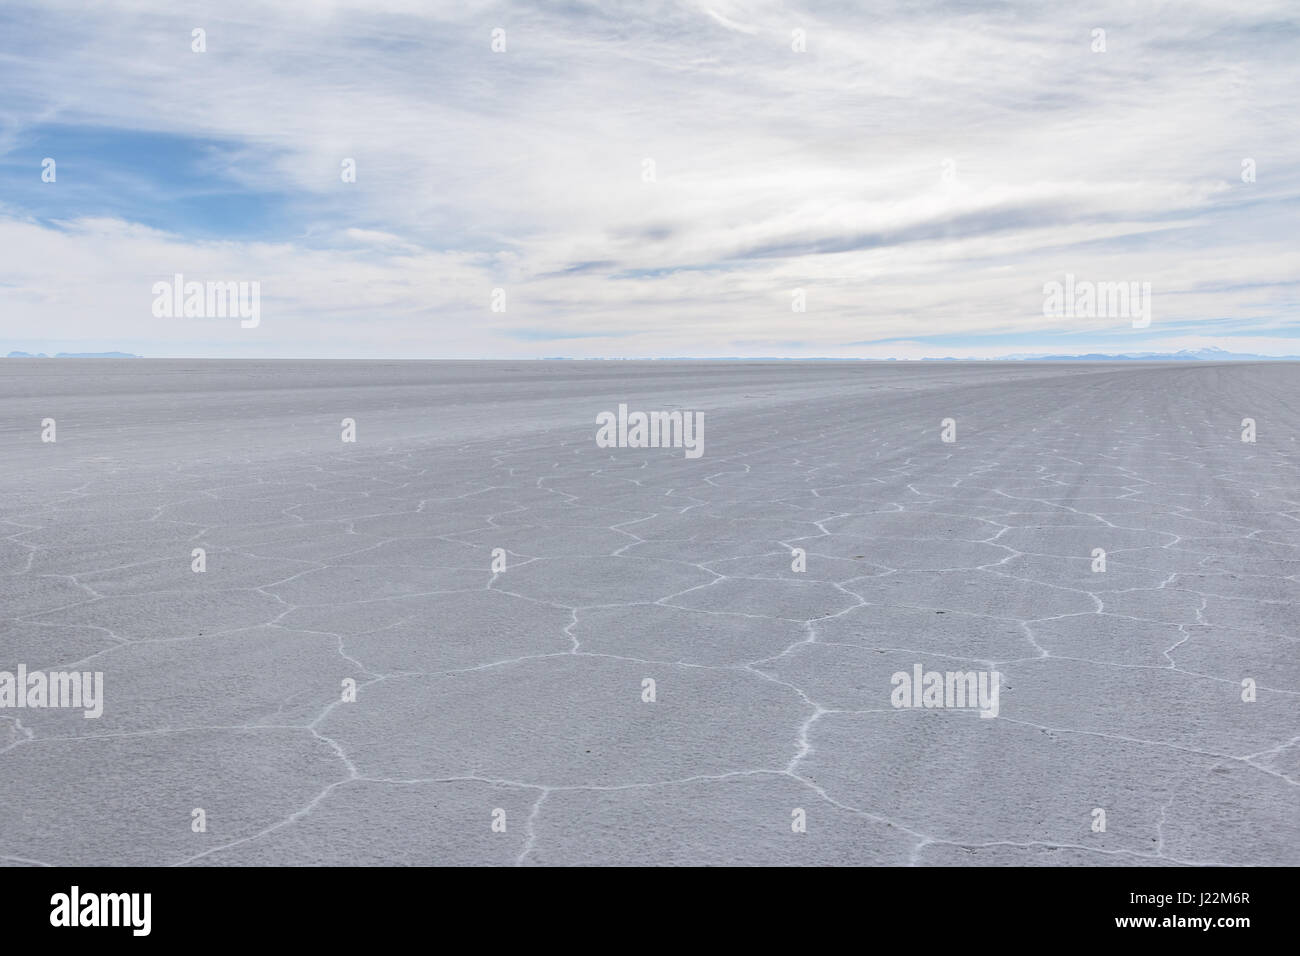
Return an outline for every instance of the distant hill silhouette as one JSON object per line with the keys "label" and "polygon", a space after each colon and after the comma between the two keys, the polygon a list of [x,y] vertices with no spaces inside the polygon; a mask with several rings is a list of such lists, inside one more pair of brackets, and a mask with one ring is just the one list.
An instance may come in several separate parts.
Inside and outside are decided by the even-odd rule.
{"label": "distant hill silhouette", "polygon": [[1209,347],[1195,350],[1182,350],[1171,353],[1148,352],[1111,354],[1092,353],[1077,355],[1037,354],[1018,354],[999,357],[998,361],[1126,361],[1241,361],[1298,360],[1300,356],[1271,356],[1243,353],[1232,353],[1216,347]]}
{"label": "distant hill silhouette", "polygon": [[[62,352],[54,354],[53,358],[141,358],[141,356],[130,353],[118,352],[88,353],[67,353]],[[44,353],[38,353],[34,354],[20,351],[11,351],[6,357],[11,358],[47,358],[52,357]]]}

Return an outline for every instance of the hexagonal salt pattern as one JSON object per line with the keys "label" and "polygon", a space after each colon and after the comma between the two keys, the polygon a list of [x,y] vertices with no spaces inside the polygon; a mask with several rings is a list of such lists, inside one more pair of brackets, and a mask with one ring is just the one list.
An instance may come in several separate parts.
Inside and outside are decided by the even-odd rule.
{"label": "hexagonal salt pattern", "polygon": [[[0,708],[0,864],[743,864],[1103,865],[1300,863],[1300,456],[1295,419],[1300,379],[1289,365],[1083,366],[633,363],[220,363],[115,363],[0,366],[0,670],[79,670],[104,674],[103,716],[67,709]],[[596,447],[594,416],[619,405],[704,412],[706,452]],[[895,706],[896,675],[922,671],[998,673],[996,718],[969,708]],[[59,442],[41,444],[37,423],[57,418]],[[340,442],[340,418],[358,421],[358,442]],[[1240,441],[1240,418],[1258,421],[1257,442]],[[941,440],[943,418],[957,420],[957,442]]]}

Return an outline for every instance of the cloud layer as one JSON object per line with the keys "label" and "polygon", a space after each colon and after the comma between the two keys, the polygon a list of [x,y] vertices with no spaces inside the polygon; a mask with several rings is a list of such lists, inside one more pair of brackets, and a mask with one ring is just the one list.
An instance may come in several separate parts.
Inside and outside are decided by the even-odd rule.
{"label": "cloud layer", "polygon": [[[1095,4],[1087,12],[1038,3],[579,3],[548,5],[397,2],[195,5],[123,0],[94,6],[46,0],[0,12],[0,177],[0,307],[10,348],[50,351],[122,348],[152,355],[351,357],[834,355],[870,357],[1175,348],[1208,344],[1263,353],[1297,353],[1295,225],[1300,193],[1295,4]],[[150,310],[152,283],[172,275],[261,282],[263,323],[254,330],[220,319],[155,319]],[[1068,273],[1090,280],[1151,282],[1154,320],[1142,330],[1119,318],[1044,318],[1043,285]],[[41,183],[41,160],[57,160],[57,181]],[[191,51],[193,29],[205,30],[206,53]],[[351,158],[357,181],[342,182],[341,163]],[[492,311],[493,289],[504,289],[505,311]],[[807,311],[793,311],[794,289],[802,289]]]}

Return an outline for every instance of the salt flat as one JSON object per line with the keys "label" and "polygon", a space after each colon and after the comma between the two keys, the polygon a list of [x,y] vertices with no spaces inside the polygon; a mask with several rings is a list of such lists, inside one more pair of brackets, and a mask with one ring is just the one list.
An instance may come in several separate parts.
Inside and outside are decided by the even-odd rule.
{"label": "salt flat", "polygon": [[[102,671],[103,716],[66,709],[0,709],[0,861],[17,864],[767,864],[1072,865],[1300,863],[1300,367],[1284,364],[435,363],[2,360],[0,371],[0,669]],[[676,448],[597,448],[595,416],[618,407],[703,412],[705,454],[692,460]],[[923,670],[999,673],[997,717],[969,708],[895,706],[893,676]],[[355,421],[356,442],[341,441],[343,418]]]}

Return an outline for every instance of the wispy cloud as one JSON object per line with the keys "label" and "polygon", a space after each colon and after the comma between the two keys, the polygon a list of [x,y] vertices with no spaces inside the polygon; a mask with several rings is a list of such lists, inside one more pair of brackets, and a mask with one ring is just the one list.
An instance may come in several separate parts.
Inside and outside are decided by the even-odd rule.
{"label": "wispy cloud", "polygon": [[[548,354],[559,339],[573,355],[725,355],[742,343],[776,343],[796,355],[908,355],[942,336],[950,354],[996,354],[1008,338],[1071,336],[1073,352],[1121,337],[1133,351],[1201,338],[1281,342],[1276,352],[1297,352],[1294,220],[1300,208],[1300,130],[1294,121],[1299,19],[1292,2],[1090,5],[1087,11],[1033,2],[853,3],[697,2],[430,5],[412,0],[334,0],[300,4],[238,3],[194,11],[156,0],[96,4],[11,2],[0,15],[0,196],[0,311],[15,348],[47,341],[164,354],[519,356]],[[256,329],[150,315],[150,283],[174,273],[262,282],[262,324]],[[1149,280],[1155,304],[1150,328],[1130,329],[1114,319],[1044,319],[1042,285],[1067,273],[1099,280]],[[58,161],[57,182],[40,182],[43,157]],[[194,28],[206,30],[206,53],[191,51]],[[356,182],[343,182],[343,161],[355,161]],[[505,291],[505,312],[491,310],[496,289]],[[1254,161],[1254,182],[1242,181],[1243,160]]]}

